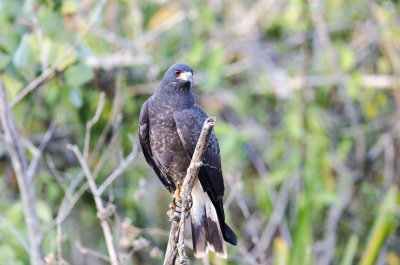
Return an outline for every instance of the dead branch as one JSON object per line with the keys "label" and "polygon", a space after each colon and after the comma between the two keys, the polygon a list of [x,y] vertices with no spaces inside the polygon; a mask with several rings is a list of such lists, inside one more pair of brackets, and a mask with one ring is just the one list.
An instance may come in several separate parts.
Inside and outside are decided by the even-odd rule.
{"label": "dead branch", "polygon": [[27,177],[30,182],[33,182],[33,179],[36,172],[37,167],[42,156],[44,150],[51,139],[56,127],[56,124],[54,120],[53,120],[50,125],[48,130],[44,136],[42,140],[38,149],[38,152],[36,152],[27,170]]}
{"label": "dead branch", "polygon": [[14,121],[12,115],[11,109],[8,102],[4,86],[1,77],[0,80],[0,118],[4,134],[4,138],[7,150],[8,151],[17,180],[23,207],[24,215],[29,237],[29,249],[30,263],[33,265],[39,265],[43,264],[42,240],[39,221],[36,208],[36,203],[34,185],[29,181],[28,174],[28,162],[25,155],[25,152],[21,144],[18,132]]}
{"label": "dead branch", "polygon": [[175,221],[172,221],[169,240],[168,245],[166,252],[164,261],[164,265],[171,265],[175,264],[176,258],[178,251],[180,255],[179,264],[187,264],[187,259],[184,248],[184,232],[185,216],[187,211],[186,208],[188,203],[188,199],[190,198],[193,186],[202,163],[201,163],[204,152],[208,145],[209,140],[216,118],[212,117],[206,119],[203,125],[203,127],[192,158],[190,165],[187,170],[187,173],[184,180],[180,194],[180,198],[182,198],[182,205],[181,218],[179,222]]}
{"label": "dead branch", "polygon": [[89,168],[80,151],[76,145],[67,145],[67,148],[73,151],[84,171],[95,201],[96,206],[103,231],[106,242],[107,247],[110,258],[110,263],[113,265],[119,265],[117,254],[114,246],[113,239],[110,226],[107,220],[107,212],[106,208],[103,203],[100,196],[99,196],[97,187],[91,172]]}
{"label": "dead branch", "polygon": [[108,256],[107,256],[92,249],[87,248],[83,246],[82,245],[79,241],[75,241],[75,245],[80,252],[84,255],[91,255],[95,257],[103,260],[109,262],[111,262]]}
{"label": "dead branch", "polygon": [[101,91],[99,101],[94,117],[86,123],[86,129],[84,143],[84,147],[83,156],[86,160],[88,158],[90,143],[91,133],[91,129],[98,121],[102,112],[103,108],[105,104],[105,93]]}

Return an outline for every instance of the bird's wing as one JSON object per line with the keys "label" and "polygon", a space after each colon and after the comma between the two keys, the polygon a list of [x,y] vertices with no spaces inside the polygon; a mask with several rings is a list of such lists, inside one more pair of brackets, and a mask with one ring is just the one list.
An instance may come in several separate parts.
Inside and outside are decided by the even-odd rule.
{"label": "bird's wing", "polygon": [[143,154],[148,164],[152,167],[156,174],[163,184],[171,193],[174,192],[175,188],[174,184],[168,178],[162,171],[159,166],[159,165],[153,156],[151,149],[150,141],[149,128],[149,121],[148,104],[147,100],[143,105],[141,109],[139,121],[139,139]]}
{"label": "bird's wing", "polygon": [[[203,159],[203,166],[200,168],[198,176],[203,189],[209,196],[217,211],[219,219],[224,223],[224,213],[222,201],[224,193],[224,186],[221,165],[220,152],[218,140],[214,132],[211,132],[210,139],[208,146],[205,151]],[[184,111],[174,112],[174,118],[180,138],[190,158],[192,158],[204,122],[207,117],[206,113],[197,105],[192,108]]]}

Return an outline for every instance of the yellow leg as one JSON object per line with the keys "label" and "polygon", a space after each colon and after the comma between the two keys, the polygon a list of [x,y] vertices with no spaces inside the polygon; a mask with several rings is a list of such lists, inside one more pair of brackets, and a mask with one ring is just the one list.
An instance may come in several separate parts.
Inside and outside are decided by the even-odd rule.
{"label": "yellow leg", "polygon": [[177,188],[174,193],[173,196],[173,202],[169,204],[170,209],[167,213],[168,217],[169,216],[171,220],[176,212],[180,214],[180,212],[176,210],[177,204],[180,203],[181,199],[180,198],[180,193],[182,185],[182,182],[178,181],[177,184]]}

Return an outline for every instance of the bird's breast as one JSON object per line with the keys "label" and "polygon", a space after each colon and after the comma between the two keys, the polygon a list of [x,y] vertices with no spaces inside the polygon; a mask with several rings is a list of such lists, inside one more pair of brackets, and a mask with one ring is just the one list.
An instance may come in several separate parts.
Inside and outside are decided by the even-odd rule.
{"label": "bird's breast", "polygon": [[186,174],[186,170],[190,163],[190,160],[178,134],[176,125],[171,110],[161,108],[161,106],[156,106],[149,108],[150,115],[149,124],[150,144],[153,155],[158,161],[159,165],[166,174],[173,179],[175,183],[182,180]]}

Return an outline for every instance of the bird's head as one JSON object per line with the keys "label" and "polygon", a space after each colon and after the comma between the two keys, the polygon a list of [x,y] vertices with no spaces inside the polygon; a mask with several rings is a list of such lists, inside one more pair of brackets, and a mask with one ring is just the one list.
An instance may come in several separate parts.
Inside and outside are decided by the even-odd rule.
{"label": "bird's head", "polygon": [[172,65],[166,72],[162,81],[162,86],[175,89],[179,91],[186,91],[191,89],[193,85],[193,70],[189,65],[181,63],[179,63]]}

